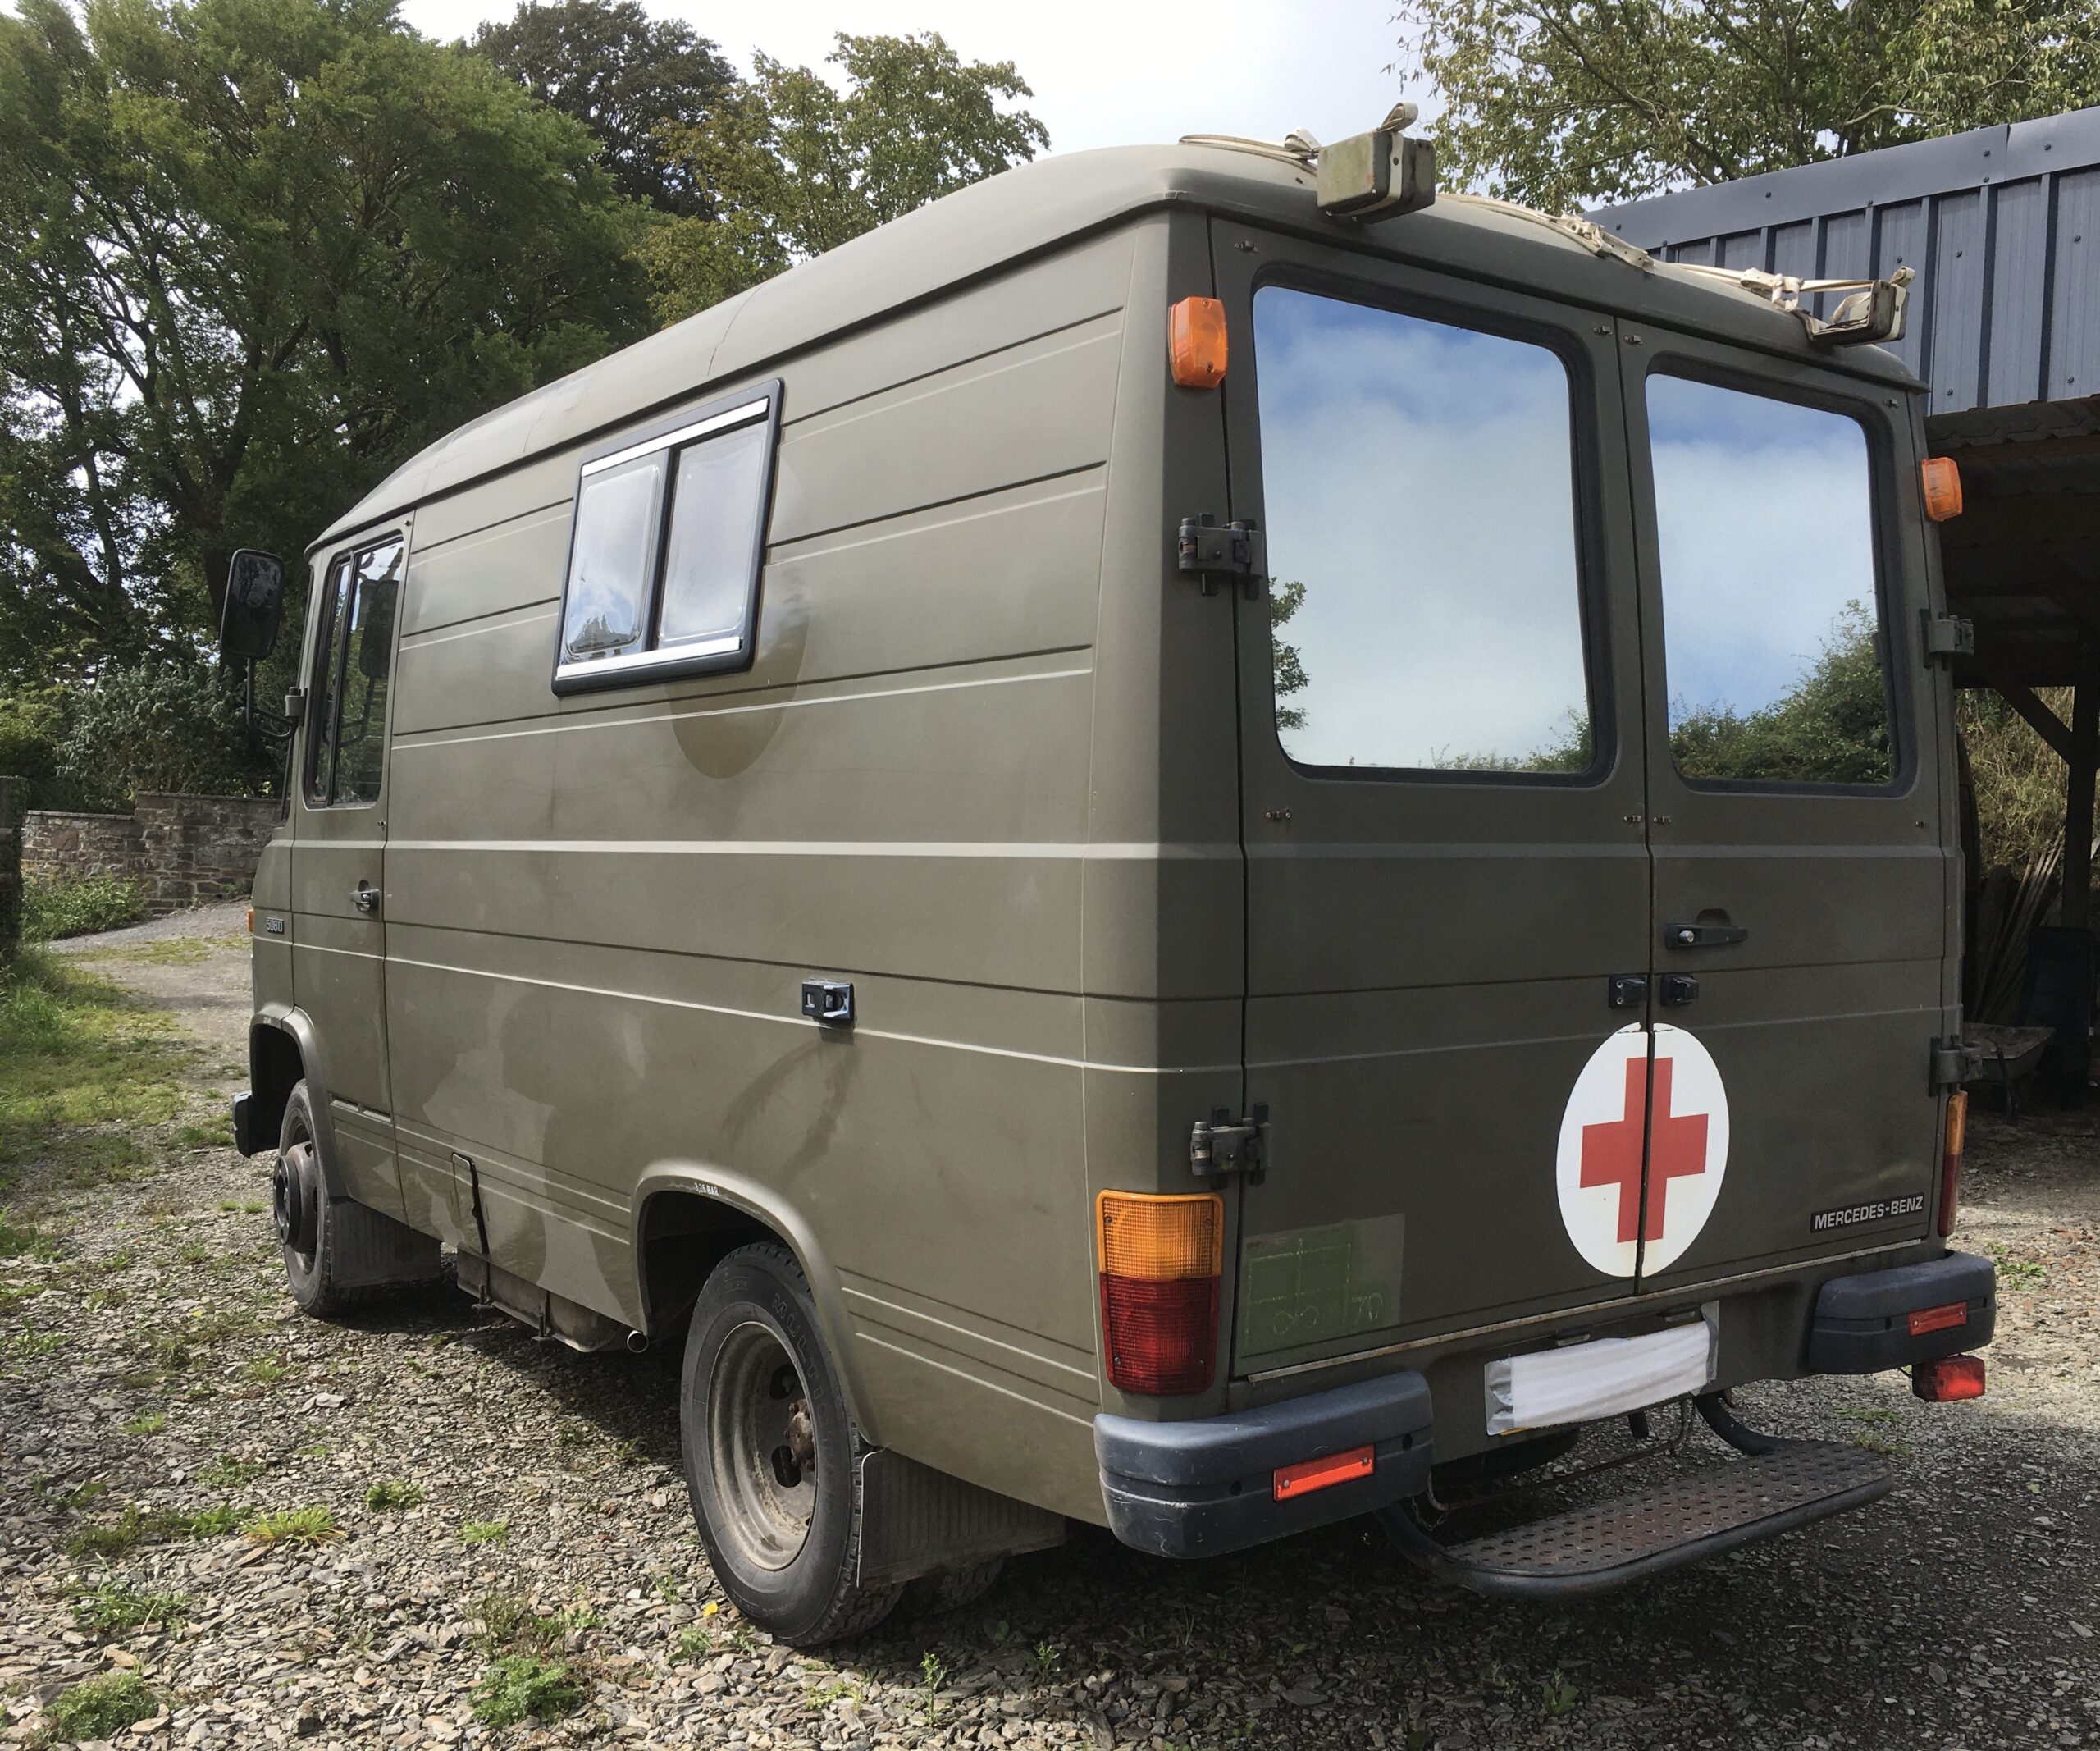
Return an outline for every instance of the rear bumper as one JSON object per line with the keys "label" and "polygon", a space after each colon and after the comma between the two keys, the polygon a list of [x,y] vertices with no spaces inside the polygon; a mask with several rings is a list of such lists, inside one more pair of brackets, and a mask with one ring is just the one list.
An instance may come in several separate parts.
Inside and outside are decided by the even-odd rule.
{"label": "rear bumper", "polygon": [[[1405,1371],[1223,1416],[1175,1422],[1151,1422],[1104,1414],[1094,1419],[1095,1447],[1110,1527],[1121,1542],[1153,1554],[1190,1557],[1217,1555],[1374,1511],[1426,1489],[1431,1466],[1431,1397],[1422,1374]],[[1271,1485],[1276,1470],[1365,1447],[1374,1449],[1370,1474],[1280,1502]]]}
{"label": "rear bumper", "polygon": [[[1990,1341],[1995,1322],[1995,1269],[1988,1258],[1952,1251],[1936,1260],[1885,1270],[1832,1278],[1822,1284],[1812,1316],[1806,1364],[1811,1373],[1865,1374],[1970,1351]],[[1916,1320],[1926,1328],[1913,1332],[1913,1315],[1936,1314],[1939,1319]],[[1957,1322],[1947,1310],[1958,1305],[1963,1310]]]}

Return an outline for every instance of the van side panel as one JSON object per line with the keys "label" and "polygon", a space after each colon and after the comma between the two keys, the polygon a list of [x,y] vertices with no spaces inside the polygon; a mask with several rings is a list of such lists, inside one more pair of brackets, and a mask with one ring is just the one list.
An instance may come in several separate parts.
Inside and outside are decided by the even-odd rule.
{"label": "van side panel", "polygon": [[[977,1481],[1043,1500],[1039,1449],[1052,1440],[1084,1456],[1056,1504],[1098,1519],[1088,1421],[1098,1403],[1083,1112],[1082,901],[1100,557],[1132,235],[1111,235],[772,370],[783,377],[784,423],[752,670],[556,700],[548,688],[577,456],[520,469],[431,508],[412,560],[398,673],[388,864],[389,1010],[404,1177],[435,1223],[458,1151],[477,1172],[490,1252],[503,1267],[634,1326],[646,1319],[631,1250],[632,1188],[654,1164],[709,1164],[765,1185],[809,1219],[841,1282],[852,1331],[831,1333],[875,1438]],[[814,974],[853,980],[860,1020],[850,1034],[820,1031],[799,1015],[800,982]]]}

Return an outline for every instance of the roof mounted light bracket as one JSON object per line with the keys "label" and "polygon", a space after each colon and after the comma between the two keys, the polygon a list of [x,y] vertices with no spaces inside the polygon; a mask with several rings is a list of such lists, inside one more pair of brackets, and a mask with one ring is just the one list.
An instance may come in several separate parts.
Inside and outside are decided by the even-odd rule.
{"label": "roof mounted light bracket", "polygon": [[1364,220],[1419,210],[1431,204],[1436,198],[1436,162],[1433,143],[1408,137],[1403,130],[1416,119],[1418,109],[1411,103],[1396,104],[1377,129],[1322,147],[1316,146],[1316,199],[1321,211],[1334,217]]}

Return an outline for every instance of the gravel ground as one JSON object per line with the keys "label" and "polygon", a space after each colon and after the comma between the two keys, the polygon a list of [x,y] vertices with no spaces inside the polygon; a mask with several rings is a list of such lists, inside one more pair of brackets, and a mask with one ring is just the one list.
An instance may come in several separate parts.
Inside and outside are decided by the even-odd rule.
{"label": "gravel ground", "polygon": [[[1894,1494],[1861,1511],[1605,1600],[1564,1607],[1497,1605],[1428,1581],[1359,1525],[1198,1566],[1146,1561],[1088,1528],[1058,1551],[1017,1561],[980,1603],[951,1616],[902,1618],[819,1659],[773,1645],[721,1599],[692,1534],[678,1470],[673,1374],[659,1358],[575,1356],[440,1290],[340,1326],[294,1317],[266,1223],[267,1167],[217,1148],[177,1153],[150,1179],[66,1196],[68,1246],[55,1261],[0,1264],[0,1742],[34,1740],[47,1704],[74,1680],[117,1669],[141,1674],[163,1712],[117,1737],[125,1747],[308,1742],[316,1746],[619,1744],[742,1747],[1232,1745],[1363,1748],[2080,1745],[2100,1736],[2100,1121],[2092,1113],[1974,1121],[1963,1244],[1993,1250],[2007,1267],[1989,1396],[1969,1406],[1918,1406],[1900,1378],[1824,1382],[1744,1394],[1755,1421],[1889,1450],[1901,1473]],[[246,968],[237,908],[80,944],[76,953],[176,1014],[203,1043],[194,1122],[241,1082]],[[582,1700],[567,1718],[490,1730],[474,1717],[474,1689],[504,1636],[570,1663]],[[178,1522],[211,1509],[327,1509],[340,1537],[272,1544]],[[177,1626],[98,1630],[83,1589],[182,1595]],[[141,1542],[109,1554],[76,1553],[91,1529],[121,1526],[127,1504],[146,1514]]]}

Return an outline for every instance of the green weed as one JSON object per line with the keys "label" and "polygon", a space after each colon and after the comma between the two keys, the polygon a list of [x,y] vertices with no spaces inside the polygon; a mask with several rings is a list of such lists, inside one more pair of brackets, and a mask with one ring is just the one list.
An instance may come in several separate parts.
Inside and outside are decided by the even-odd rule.
{"label": "green weed", "polygon": [[284,1362],[275,1358],[262,1357],[254,1359],[245,1364],[241,1370],[244,1378],[265,1384],[278,1383],[286,1378],[290,1370]]}
{"label": "green weed", "polygon": [[472,1693],[475,1717],[485,1726],[498,1729],[514,1726],[529,1717],[544,1722],[555,1721],[574,1711],[582,1700],[583,1691],[567,1662],[528,1653],[501,1656],[489,1664]]}
{"label": "green weed", "polygon": [[403,1510],[418,1505],[425,1499],[426,1493],[421,1486],[411,1482],[391,1479],[383,1479],[372,1484],[367,1491],[365,1499],[368,1508],[377,1511]]}
{"label": "green weed", "polygon": [[169,1630],[179,1626],[188,1616],[189,1600],[180,1593],[130,1589],[112,1581],[91,1588],[78,1587],[71,1590],[75,1615],[83,1626],[104,1635],[121,1634],[150,1625]]}
{"label": "green weed", "polygon": [[1541,1712],[1547,1717],[1555,1717],[1567,1715],[1574,1709],[1579,1698],[1576,1686],[1567,1678],[1560,1669],[1556,1668],[1550,1678],[1544,1681],[1541,1686]]}
{"label": "green weed", "polygon": [[118,928],[139,920],[146,910],[144,890],[136,884],[105,875],[25,882],[22,894],[22,933],[25,942],[38,943]]}
{"label": "green weed", "polygon": [[294,1509],[279,1511],[258,1516],[240,1528],[243,1535],[253,1542],[267,1547],[283,1544],[317,1545],[343,1538],[331,1511],[322,1506],[309,1506]]}
{"label": "green weed", "polygon": [[943,1660],[934,1652],[929,1650],[922,1653],[920,1670],[924,1692],[926,1716],[930,1724],[938,1712],[938,1694],[946,1682],[947,1669]]}
{"label": "green weed", "polygon": [[59,1740],[103,1740],[159,1712],[159,1701],[135,1672],[117,1671],[83,1680],[61,1693],[46,1712],[45,1726],[48,1737]]}
{"label": "green weed", "polygon": [[682,1630],[676,1639],[673,1653],[675,1663],[692,1663],[705,1657],[713,1651],[714,1639],[712,1630],[705,1625],[690,1626]]}
{"label": "green weed", "polygon": [[472,1546],[486,1545],[504,1542],[508,1538],[509,1521],[470,1521],[461,1524],[459,1534],[462,1543]]}
{"label": "green weed", "polygon": [[123,1432],[129,1435],[145,1437],[159,1434],[166,1428],[167,1418],[164,1413],[151,1412],[139,1415],[128,1420],[123,1426]]}

